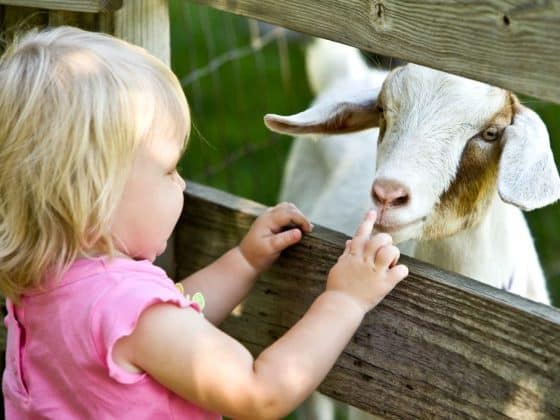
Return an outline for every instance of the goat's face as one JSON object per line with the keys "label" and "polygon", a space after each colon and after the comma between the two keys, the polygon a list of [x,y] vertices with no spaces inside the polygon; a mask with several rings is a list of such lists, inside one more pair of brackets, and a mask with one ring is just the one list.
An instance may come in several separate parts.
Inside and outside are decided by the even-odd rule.
{"label": "goat's face", "polygon": [[382,87],[370,87],[357,91],[344,92],[340,85],[333,96],[328,91],[309,109],[291,116],[266,115],[265,124],[274,131],[292,134],[341,134],[379,126],[378,142],[372,138],[371,148],[378,144],[377,169],[371,192],[374,204],[378,209],[377,229],[391,233],[396,242],[412,239],[436,239],[451,235],[478,222],[498,192],[504,201],[529,210],[549,204],[560,197],[560,180],[550,148],[546,127],[534,112],[522,106],[509,91],[416,65],[410,64],[389,73]]}
{"label": "goat's face", "polygon": [[411,64],[395,70],[388,75],[377,101],[376,110],[380,116],[376,175],[372,190],[373,201],[378,210],[377,229],[391,233],[396,241],[411,239],[436,239],[451,235],[476,223],[487,208],[496,192],[501,137],[506,127],[511,124],[516,103],[514,97],[506,90]]}

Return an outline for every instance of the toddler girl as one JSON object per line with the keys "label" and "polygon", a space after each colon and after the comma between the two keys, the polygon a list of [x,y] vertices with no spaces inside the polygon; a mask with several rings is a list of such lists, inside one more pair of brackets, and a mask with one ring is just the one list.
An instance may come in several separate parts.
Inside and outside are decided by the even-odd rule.
{"label": "toddler girl", "polygon": [[[395,264],[399,254],[388,235],[370,236],[376,214],[369,213],[328,277],[326,291],[318,297],[301,320],[255,360],[243,346],[216,327],[246,295],[259,273],[269,267],[283,249],[297,242],[312,226],[294,205],[284,203],[268,210],[256,220],[240,244],[207,267],[178,283],[178,287],[152,262],[163,250],[182,210],[184,182],[175,169],[188,137],[190,122],[187,103],[178,80],[166,66],[144,50],[110,36],[65,27],[42,31],[33,31],[13,41],[0,60],[0,290],[7,298],[7,354],[3,385],[7,418],[96,419],[172,419],[213,419],[223,415],[238,418],[278,418],[290,412],[319,385],[367,313],[408,273],[406,267]],[[201,291],[207,301],[203,316],[199,305],[187,297]]]}

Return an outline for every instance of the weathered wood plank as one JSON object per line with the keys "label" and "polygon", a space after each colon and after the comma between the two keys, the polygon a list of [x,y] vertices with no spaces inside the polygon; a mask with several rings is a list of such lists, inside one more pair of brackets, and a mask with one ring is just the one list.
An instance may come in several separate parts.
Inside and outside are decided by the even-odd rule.
{"label": "weathered wood plank", "polygon": [[[387,418],[560,418],[560,311],[518,297],[455,274],[443,272],[411,258],[401,257],[412,272],[365,320],[334,368],[319,389],[327,395]],[[317,226],[300,244],[284,252],[269,274],[262,276],[237,316],[231,316],[222,327],[240,340],[253,352],[257,353],[279,336],[297,320],[323,288],[327,273],[342,251],[346,236]],[[207,264],[238,242],[253,220],[264,208],[257,204],[191,182],[186,197],[185,208],[175,233],[175,241],[178,279]]]}
{"label": "weathered wood plank", "polygon": [[170,30],[168,0],[125,0],[124,7],[115,13],[115,35],[120,38],[145,48],[164,62],[170,64],[171,60],[170,49]]}
{"label": "weathered wood plank", "polygon": [[194,0],[200,3],[316,36],[330,39],[382,54],[425,65],[499,86],[560,104],[560,0],[532,2],[517,0],[452,1],[448,0],[308,0],[304,2],[296,0]]}
{"label": "weathered wood plank", "polygon": [[32,7],[44,9],[70,11],[97,13],[118,10],[122,5],[122,0],[0,0],[0,4],[15,6]]}

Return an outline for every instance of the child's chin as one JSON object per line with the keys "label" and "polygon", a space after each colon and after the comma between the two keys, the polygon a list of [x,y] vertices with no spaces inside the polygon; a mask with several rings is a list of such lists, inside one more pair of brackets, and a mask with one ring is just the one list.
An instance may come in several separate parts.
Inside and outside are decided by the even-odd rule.
{"label": "child's chin", "polygon": [[145,260],[149,261],[153,263],[157,258],[161,254],[158,252],[144,252],[142,253],[138,253],[134,258],[135,260],[140,261]]}
{"label": "child's chin", "polygon": [[159,257],[165,253],[167,247],[167,243],[165,243],[162,247],[155,252],[151,258],[148,258],[149,260],[153,262],[155,259]]}

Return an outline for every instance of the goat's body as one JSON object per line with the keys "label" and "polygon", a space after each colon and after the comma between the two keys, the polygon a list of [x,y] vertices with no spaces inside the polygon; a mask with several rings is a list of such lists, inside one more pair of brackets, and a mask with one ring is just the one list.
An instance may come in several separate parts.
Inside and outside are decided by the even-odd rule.
{"label": "goat's body", "polygon": [[[327,136],[318,141],[299,138],[295,140],[286,163],[280,200],[294,202],[304,214],[316,223],[351,235],[358,225],[356,222],[362,219],[367,210],[371,208],[371,201],[369,194],[375,171],[375,148],[371,148],[371,137],[373,129],[351,135],[352,142],[340,136]],[[343,188],[345,194],[340,194]]]}

